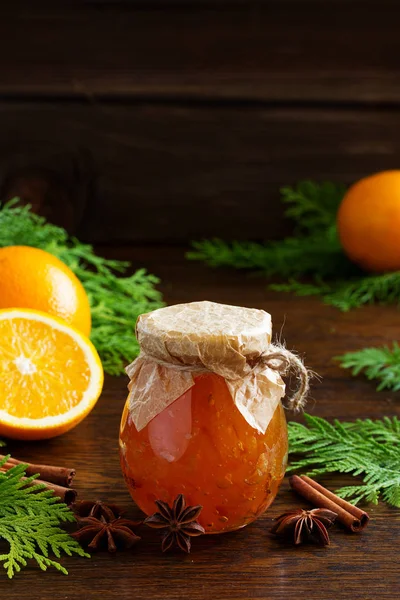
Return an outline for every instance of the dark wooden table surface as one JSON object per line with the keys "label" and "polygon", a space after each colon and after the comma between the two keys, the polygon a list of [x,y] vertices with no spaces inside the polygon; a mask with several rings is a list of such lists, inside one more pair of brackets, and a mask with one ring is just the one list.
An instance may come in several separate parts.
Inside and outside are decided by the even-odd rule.
{"label": "dark wooden table surface", "polygon": [[[62,561],[69,571],[68,578],[52,570],[44,574],[32,565],[10,582],[0,571],[0,597],[9,600],[90,599],[169,599],[217,600],[290,599],[329,599],[370,600],[400,597],[399,549],[400,539],[400,512],[383,504],[369,507],[371,522],[362,534],[349,534],[339,528],[332,531],[330,548],[309,546],[296,548],[282,545],[269,534],[272,519],[288,508],[305,506],[289,489],[285,481],[275,502],[266,514],[255,523],[238,532],[219,536],[204,536],[194,541],[192,554],[159,552],[158,532],[143,530],[143,540],[134,550],[116,555],[96,554],[89,560],[64,557]],[[169,304],[204,299],[267,309],[273,316],[275,332],[282,330],[289,347],[305,354],[307,364],[322,376],[322,382],[314,384],[307,411],[324,417],[346,419],[400,415],[400,394],[376,392],[373,384],[361,379],[353,379],[332,361],[332,357],[347,350],[388,342],[399,337],[400,313],[393,307],[370,307],[344,314],[321,304],[318,299],[298,298],[267,291],[264,281],[239,272],[210,270],[203,266],[185,262],[181,249],[147,248],[107,250],[108,255],[132,259],[135,266],[145,266],[163,279],[162,289]],[[131,517],[136,514],[120,472],[118,454],[118,431],[121,412],[125,401],[127,378],[106,377],[104,391],[93,413],[73,431],[57,439],[42,443],[28,444],[9,443],[9,450],[21,457],[75,466],[77,470],[76,486],[82,499],[102,499],[119,504]],[[332,488],[355,481],[350,477],[336,476],[324,481]]]}

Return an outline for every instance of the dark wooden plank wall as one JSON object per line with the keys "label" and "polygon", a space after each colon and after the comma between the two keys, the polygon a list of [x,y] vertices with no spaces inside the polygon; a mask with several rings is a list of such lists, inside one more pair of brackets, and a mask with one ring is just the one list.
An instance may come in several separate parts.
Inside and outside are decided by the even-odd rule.
{"label": "dark wooden plank wall", "polygon": [[399,167],[400,79],[400,7],[395,0],[273,0],[269,2],[150,2],[5,3],[0,9],[0,194],[4,199],[19,193],[49,217],[94,242],[166,242],[185,243],[192,238],[215,236],[256,239],[280,237],[288,231],[278,200],[278,187],[308,177],[348,182],[375,170]]}

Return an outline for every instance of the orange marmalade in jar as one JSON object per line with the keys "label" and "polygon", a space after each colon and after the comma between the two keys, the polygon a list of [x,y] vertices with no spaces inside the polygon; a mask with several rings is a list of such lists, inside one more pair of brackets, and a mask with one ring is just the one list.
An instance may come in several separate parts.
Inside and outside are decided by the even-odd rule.
{"label": "orange marmalade in jar", "polygon": [[288,445],[286,421],[281,401],[286,389],[279,373],[288,368],[291,353],[271,345],[271,317],[266,311],[224,305],[208,302],[197,302],[163,308],[139,317],[136,330],[141,350],[140,356],[126,369],[131,379],[128,398],[123,412],[120,431],[120,453],[122,470],[132,498],[148,516],[156,511],[155,500],[161,500],[171,505],[178,494],[184,494],[187,504],[203,506],[198,520],[208,533],[219,533],[238,529],[253,521],[266,510],[275,498],[286,469]]}

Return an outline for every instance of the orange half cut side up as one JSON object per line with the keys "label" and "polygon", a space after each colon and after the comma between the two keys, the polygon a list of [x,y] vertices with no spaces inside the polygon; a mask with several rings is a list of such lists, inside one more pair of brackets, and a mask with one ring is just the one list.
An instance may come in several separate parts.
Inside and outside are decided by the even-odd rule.
{"label": "orange half cut side up", "polygon": [[42,312],[28,309],[0,309],[0,435],[17,439],[31,440],[49,438],[64,433],[80,422],[93,408],[101,393],[103,382],[103,371],[100,359],[94,346],[86,336],[60,319]]}

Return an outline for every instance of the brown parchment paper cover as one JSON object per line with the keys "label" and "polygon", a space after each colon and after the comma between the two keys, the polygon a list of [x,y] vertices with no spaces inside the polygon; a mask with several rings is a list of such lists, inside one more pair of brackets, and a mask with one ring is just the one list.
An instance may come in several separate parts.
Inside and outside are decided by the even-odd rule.
{"label": "brown parchment paper cover", "polygon": [[129,399],[130,413],[138,431],[142,429],[158,414],[194,385],[194,375],[204,371],[210,371],[224,377],[235,405],[249,424],[260,432],[265,432],[279,402],[285,393],[285,386],[277,370],[271,369],[260,358],[267,352],[271,342],[271,316],[263,310],[238,307],[204,301],[166,307],[140,316],[137,323],[136,331],[141,350],[140,356],[125,369],[131,380],[129,386]]}

